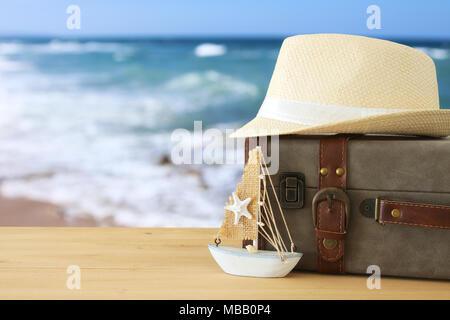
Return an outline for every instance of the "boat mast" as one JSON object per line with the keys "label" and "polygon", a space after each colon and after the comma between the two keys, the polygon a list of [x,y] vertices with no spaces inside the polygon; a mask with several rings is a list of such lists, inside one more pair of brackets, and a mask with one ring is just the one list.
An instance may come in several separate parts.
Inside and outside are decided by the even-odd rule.
{"label": "boat mast", "polygon": [[261,181],[263,178],[263,174],[261,168],[261,163],[262,151],[260,146],[257,146],[258,154],[259,171],[258,178],[258,187],[259,193],[258,191],[257,205],[257,209],[256,216],[257,222],[256,226],[257,230],[256,234],[256,238],[253,242],[253,246],[258,249],[260,249],[258,245],[259,243],[259,227],[261,220],[261,191],[260,193],[261,187]]}

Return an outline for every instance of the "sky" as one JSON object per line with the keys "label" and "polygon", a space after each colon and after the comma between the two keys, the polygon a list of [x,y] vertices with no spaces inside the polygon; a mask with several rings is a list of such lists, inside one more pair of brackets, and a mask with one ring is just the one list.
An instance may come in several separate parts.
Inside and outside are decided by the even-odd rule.
{"label": "sky", "polygon": [[[277,37],[298,34],[327,32],[357,34],[389,38],[450,39],[450,0],[429,0],[425,1],[405,0],[368,1],[364,0],[310,0],[306,1],[296,0],[168,0],[161,1],[143,0],[16,0],[12,1],[0,0],[0,35],[50,35],[84,37],[97,36],[271,36]],[[79,5],[81,12],[81,30],[68,30],[65,22],[69,16],[66,12],[68,5]],[[381,30],[369,30],[365,24],[369,15],[365,11],[371,4],[379,5],[381,12]]]}

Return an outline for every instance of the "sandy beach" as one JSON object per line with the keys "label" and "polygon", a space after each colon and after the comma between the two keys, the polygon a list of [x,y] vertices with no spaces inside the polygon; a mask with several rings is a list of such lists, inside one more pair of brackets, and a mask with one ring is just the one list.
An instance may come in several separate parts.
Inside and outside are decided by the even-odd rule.
{"label": "sandy beach", "polygon": [[112,218],[107,218],[100,221],[96,219],[90,214],[81,215],[74,218],[70,218],[65,215],[64,210],[54,204],[22,198],[7,198],[0,195],[0,226],[28,226],[81,227],[100,227],[117,226],[117,225]]}

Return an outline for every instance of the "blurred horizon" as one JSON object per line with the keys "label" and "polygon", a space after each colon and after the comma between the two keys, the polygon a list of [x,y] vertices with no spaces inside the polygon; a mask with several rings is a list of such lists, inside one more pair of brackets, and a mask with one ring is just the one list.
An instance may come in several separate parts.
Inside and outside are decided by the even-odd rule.
{"label": "blurred horizon", "polygon": [[[277,35],[237,35],[233,34],[225,35],[119,35],[60,35],[44,34],[40,35],[26,34],[22,35],[18,34],[6,34],[4,35],[0,33],[0,40],[7,40],[21,39],[32,40],[78,40],[82,41],[89,40],[108,41],[108,40],[131,41],[164,40],[178,40],[182,41],[201,40],[237,40],[239,41],[246,40],[250,41],[255,40],[282,40],[288,37],[293,36],[307,34],[313,34],[315,33],[292,34],[275,36]],[[367,34],[350,34],[352,35],[356,35],[381,39],[402,43],[410,42],[427,44],[438,43],[446,46],[450,46],[450,36],[441,38],[437,37],[415,37],[411,36],[407,37],[390,37],[378,36]]]}

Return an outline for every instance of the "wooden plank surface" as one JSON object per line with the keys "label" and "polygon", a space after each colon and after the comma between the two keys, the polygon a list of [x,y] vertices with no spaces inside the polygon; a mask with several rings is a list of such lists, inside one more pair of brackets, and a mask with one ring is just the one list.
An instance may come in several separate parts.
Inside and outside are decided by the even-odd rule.
{"label": "wooden plank surface", "polygon": [[[291,273],[288,277],[280,279],[262,279],[231,276],[222,272],[210,255],[206,246],[212,239],[216,229],[145,229],[123,228],[31,228],[1,227],[0,232],[0,299],[32,298],[47,299],[229,299],[441,299],[450,299],[450,282],[391,278],[381,278],[381,290],[369,290],[366,286],[367,276],[339,276],[300,272]],[[79,266],[81,271],[81,290],[69,290],[65,284],[70,275],[66,272],[69,265]]]}

